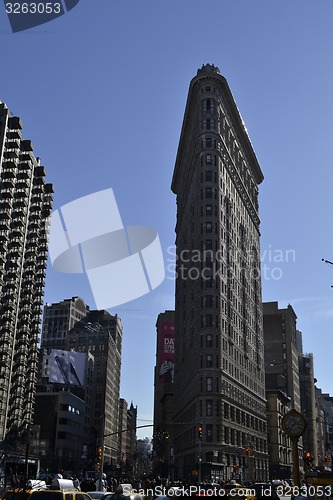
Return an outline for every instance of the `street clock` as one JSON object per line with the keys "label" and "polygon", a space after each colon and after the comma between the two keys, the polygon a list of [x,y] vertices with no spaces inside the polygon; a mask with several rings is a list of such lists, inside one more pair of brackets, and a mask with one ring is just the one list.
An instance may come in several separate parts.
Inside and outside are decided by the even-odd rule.
{"label": "street clock", "polygon": [[302,414],[301,414],[294,409],[291,409],[283,418],[282,423],[282,427],[289,437],[293,438],[297,438],[301,436],[305,431],[306,427],[306,423],[305,419]]}

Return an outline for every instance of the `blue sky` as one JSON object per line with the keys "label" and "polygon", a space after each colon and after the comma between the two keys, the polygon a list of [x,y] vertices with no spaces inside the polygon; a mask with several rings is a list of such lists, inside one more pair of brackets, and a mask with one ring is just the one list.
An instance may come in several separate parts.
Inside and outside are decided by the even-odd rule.
{"label": "blue sky", "polygon": [[[11,33],[4,6],[0,3],[0,44],[1,64],[0,99],[24,121],[24,138],[30,138],[47,171],[47,179],[55,185],[54,210],[72,200],[108,187],[113,188],[124,224],[151,226],[158,231],[165,257],[169,257],[167,249],[174,244],[175,202],[170,186],[189,83],[201,64],[215,63],[227,79],[245,123],[265,177],[260,187],[261,243],[264,270],[263,301],[279,301],[280,306],[292,305],[298,317],[298,327],[303,333],[304,352],[314,352],[315,374],[322,389],[333,394],[333,384],[329,369],[333,350],[332,328],[333,320],[333,269],[321,262],[322,257],[333,261],[332,220],[333,64],[332,0],[284,0],[121,0],[82,0],[72,11],[48,24],[16,34]],[[174,281],[168,278],[149,295],[109,311],[121,315],[124,331],[121,396],[137,405],[141,426],[153,418],[153,369],[155,361],[155,324],[158,313],[174,306]],[[78,294],[93,306],[93,298],[85,276],[55,273],[49,264],[45,294],[45,301],[54,302]],[[152,433],[149,428],[138,433],[141,437]]]}

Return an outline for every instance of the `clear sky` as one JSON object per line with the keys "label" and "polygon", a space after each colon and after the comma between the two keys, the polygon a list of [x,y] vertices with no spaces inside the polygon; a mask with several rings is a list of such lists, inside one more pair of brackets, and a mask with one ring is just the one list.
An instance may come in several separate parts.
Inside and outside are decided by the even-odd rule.
{"label": "clear sky", "polygon": [[[170,186],[189,83],[202,64],[214,63],[227,79],[245,123],[265,177],[260,189],[261,239],[264,301],[279,301],[280,306],[292,305],[298,317],[297,324],[303,335],[304,352],[313,352],[318,386],[333,395],[333,381],[330,368],[333,349],[333,268],[321,262],[322,257],[333,261],[332,213],[333,75],[333,0],[81,0],[78,5],[65,15],[43,26],[13,34],[6,16],[4,4],[0,2],[0,99],[24,121],[24,138],[31,139],[47,171],[47,180],[55,185],[54,210],[72,200],[105,188],[113,187],[124,224],[151,226],[159,232],[166,262],[174,241],[175,199]],[[138,406],[139,425],[149,424],[153,410],[153,373],[156,341],[155,324],[158,313],[174,307],[174,284],[172,273],[167,271],[167,280],[150,294],[110,311],[121,316],[124,329],[121,396]],[[85,276],[56,273],[49,264],[44,301],[55,302],[78,294],[94,308],[93,298]],[[152,434],[149,428],[138,433],[140,437]]]}

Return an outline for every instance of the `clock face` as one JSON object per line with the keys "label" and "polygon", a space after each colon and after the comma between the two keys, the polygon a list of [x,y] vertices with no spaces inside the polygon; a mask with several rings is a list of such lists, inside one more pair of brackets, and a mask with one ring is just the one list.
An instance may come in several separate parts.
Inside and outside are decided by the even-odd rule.
{"label": "clock face", "polygon": [[284,429],[290,436],[297,437],[303,434],[306,424],[304,418],[301,414],[298,414],[297,412],[293,412],[285,415],[285,416],[282,423]]}

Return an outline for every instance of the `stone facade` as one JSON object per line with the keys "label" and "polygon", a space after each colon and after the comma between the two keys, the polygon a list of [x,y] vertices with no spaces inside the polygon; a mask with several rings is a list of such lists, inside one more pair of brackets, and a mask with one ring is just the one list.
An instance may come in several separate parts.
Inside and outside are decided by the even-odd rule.
{"label": "stone facade", "polygon": [[[202,476],[212,479],[266,480],[268,472],[265,385],[260,260],[260,242],[258,206],[258,186],[264,178],[245,127],[226,80],[215,66],[206,64],[191,81],[171,188],[177,196],[176,245],[177,249],[175,391],[174,400],[175,435],[174,444],[177,475],[183,478]],[[197,428],[202,422],[203,438],[199,440]]]}

